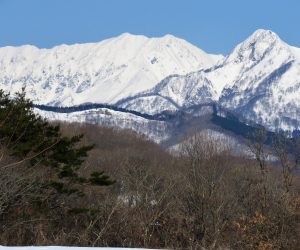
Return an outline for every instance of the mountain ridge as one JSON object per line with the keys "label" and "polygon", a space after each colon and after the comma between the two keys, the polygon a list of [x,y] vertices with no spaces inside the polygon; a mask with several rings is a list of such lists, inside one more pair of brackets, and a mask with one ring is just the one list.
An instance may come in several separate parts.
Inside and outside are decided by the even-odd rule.
{"label": "mountain ridge", "polygon": [[[249,38],[235,47],[231,53],[213,67],[208,69],[202,69],[196,72],[190,73],[184,76],[171,76],[166,78],[156,86],[163,86],[163,89],[154,88],[143,94],[148,97],[145,101],[141,95],[136,95],[136,102],[134,102],[134,97],[130,97],[128,101],[124,100],[120,103],[116,103],[125,108],[137,110],[142,109],[144,112],[146,106],[148,110],[153,106],[149,101],[150,97],[157,102],[158,97],[175,97],[175,103],[166,103],[156,106],[160,107],[164,106],[172,110],[178,110],[177,106],[181,109],[192,105],[210,101],[217,102],[223,107],[235,112],[242,114],[244,118],[263,125],[272,130],[284,130],[289,131],[298,130],[300,114],[299,112],[300,104],[300,64],[298,60],[300,53],[300,49],[290,46],[281,40],[274,32],[267,30],[258,30],[252,34]],[[177,91],[180,89],[187,89],[194,93],[191,95],[186,95],[184,91]],[[150,110],[150,114],[155,114],[156,110]]]}
{"label": "mountain ridge", "polygon": [[[262,125],[273,131],[279,130],[288,131],[300,130],[300,48],[288,45],[275,32],[260,29],[256,31],[244,41],[240,43],[226,56],[207,54],[200,49],[182,39],[169,35],[158,38],[148,38],[144,36],[125,33],[119,36],[96,43],[57,46],[51,49],[38,49],[31,46],[0,48],[0,78],[1,86],[7,91],[14,92],[26,84],[28,93],[35,103],[51,106],[74,106],[86,103],[104,103],[144,114],[155,115],[164,112],[175,112],[188,110],[192,106],[208,103],[215,103],[235,113],[240,114],[243,119]],[[33,62],[31,66],[27,61]]]}
{"label": "mountain ridge", "polygon": [[148,38],[144,36],[137,36],[126,33],[119,36],[96,43],[68,45],[63,45],[48,49],[39,49],[33,46],[9,47],[0,48],[0,81],[3,88],[8,91],[15,92],[25,85],[29,96],[34,102],[42,104],[68,106],[75,105],[88,101],[104,103],[112,103],[123,97],[143,91],[152,87],[166,76],[177,73],[184,74],[196,69],[205,68],[213,64],[223,56],[211,55],[183,40],[170,35],[159,38]]}

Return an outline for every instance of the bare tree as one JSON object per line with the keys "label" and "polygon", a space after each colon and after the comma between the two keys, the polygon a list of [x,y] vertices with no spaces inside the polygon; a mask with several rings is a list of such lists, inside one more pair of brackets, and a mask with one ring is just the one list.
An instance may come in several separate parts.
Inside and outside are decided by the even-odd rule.
{"label": "bare tree", "polygon": [[259,165],[261,178],[260,179],[260,183],[262,187],[262,209],[266,211],[267,203],[267,186],[269,169],[268,168],[267,161],[270,155],[269,151],[267,149],[265,144],[267,139],[266,131],[264,128],[260,128],[257,132],[258,133],[254,134],[250,140],[249,148],[251,153],[253,154],[258,164]]}
{"label": "bare tree", "polygon": [[229,150],[227,146],[220,143],[216,139],[212,139],[204,134],[196,134],[184,143],[183,148],[183,157],[186,162],[184,173],[184,181],[186,184],[186,188],[184,191],[183,208],[190,218],[193,230],[192,234],[195,247],[208,247],[210,250],[216,248],[221,238],[221,235],[227,223],[226,211],[230,205],[230,193],[224,193],[226,183],[224,179],[228,170],[228,158]]}

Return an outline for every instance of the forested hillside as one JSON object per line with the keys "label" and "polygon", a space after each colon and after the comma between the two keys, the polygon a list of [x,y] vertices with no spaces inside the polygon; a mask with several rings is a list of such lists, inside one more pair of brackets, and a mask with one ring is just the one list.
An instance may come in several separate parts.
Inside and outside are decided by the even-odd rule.
{"label": "forested hillside", "polygon": [[[0,244],[5,245],[42,245],[134,247],[185,249],[298,249],[300,242],[300,189],[298,171],[300,146],[297,141],[275,135],[270,146],[265,146],[266,133],[262,128],[249,141],[249,158],[232,156],[232,148],[223,141],[210,137],[203,133],[195,133],[188,138],[172,153],[163,150],[159,145],[132,131],[75,123],[66,123],[56,124],[47,122],[33,112],[32,103],[21,93],[14,99],[0,92],[0,140],[1,144],[0,173]],[[276,157],[277,161],[268,161]]]}

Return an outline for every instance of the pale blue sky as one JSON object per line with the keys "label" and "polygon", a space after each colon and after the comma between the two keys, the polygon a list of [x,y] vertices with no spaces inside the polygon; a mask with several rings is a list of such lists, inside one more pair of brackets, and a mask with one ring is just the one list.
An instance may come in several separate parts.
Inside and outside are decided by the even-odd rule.
{"label": "pale blue sky", "polygon": [[300,0],[253,0],[249,1],[241,0],[137,0],[0,0],[0,46],[31,44],[40,47],[51,47],[55,45],[64,43],[69,44],[76,43],[95,42],[127,32],[149,36],[161,36],[167,34],[172,34],[187,40],[210,53],[228,53],[233,47],[259,28],[270,29],[277,33],[282,39],[292,45],[300,47]]}

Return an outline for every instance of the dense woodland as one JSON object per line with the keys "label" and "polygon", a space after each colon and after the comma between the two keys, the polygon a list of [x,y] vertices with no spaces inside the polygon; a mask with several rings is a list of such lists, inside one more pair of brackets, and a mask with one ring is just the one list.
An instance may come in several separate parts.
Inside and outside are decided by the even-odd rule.
{"label": "dense woodland", "polygon": [[[265,130],[260,130],[249,142],[249,150],[251,157],[238,157],[231,154],[232,148],[223,141],[210,138],[204,134],[195,134],[186,139],[175,153],[168,152],[146,138],[131,131],[108,128],[85,124],[51,124],[34,114],[31,103],[22,92],[14,98],[0,92],[0,245],[55,245],[139,247],[181,249],[300,249],[300,184],[297,170],[299,162],[300,146],[297,141],[278,136],[273,138],[272,146],[265,146]],[[277,157],[276,162],[268,160]]]}

